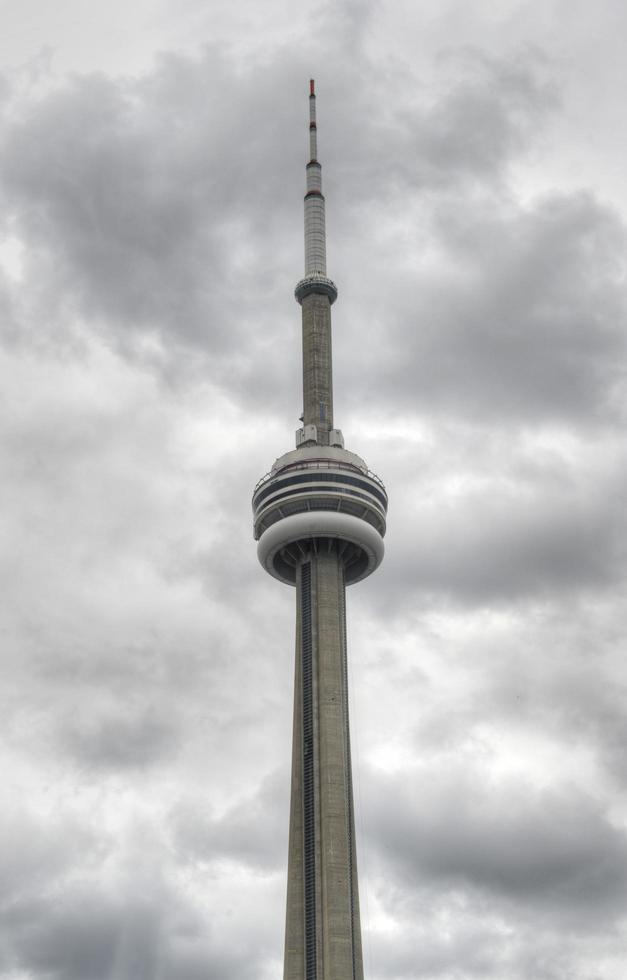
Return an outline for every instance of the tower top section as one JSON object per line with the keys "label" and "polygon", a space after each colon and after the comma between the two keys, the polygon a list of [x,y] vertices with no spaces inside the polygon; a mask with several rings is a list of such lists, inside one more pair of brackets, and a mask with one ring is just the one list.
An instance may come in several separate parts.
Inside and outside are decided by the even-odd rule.
{"label": "tower top section", "polygon": [[309,161],[306,166],[306,190],[304,202],[305,246],[305,277],[296,285],[295,296],[300,304],[306,295],[313,293],[319,293],[327,296],[332,304],[337,297],[337,287],[327,275],[326,264],[326,235],[325,200],[322,191],[322,169],[318,159],[316,105],[315,81],[311,78],[309,97]]}
{"label": "tower top section", "polygon": [[337,297],[336,287],[326,273],[325,206],[322,190],[321,166],[318,160],[315,81],[309,83],[309,160],[306,166],[307,183],[304,203],[305,225],[305,275],[294,291],[301,306],[303,369],[303,400],[302,425],[296,432],[296,448],[277,459],[271,471],[256,485],[253,496],[254,531],[260,563],[274,577],[288,584],[296,584],[304,555],[335,555],[342,568],[343,581],[347,584],[359,581],[375,570],[383,559],[388,495],[380,480],[357,455],[344,449],[342,432],[335,428],[333,406],[331,305]]}

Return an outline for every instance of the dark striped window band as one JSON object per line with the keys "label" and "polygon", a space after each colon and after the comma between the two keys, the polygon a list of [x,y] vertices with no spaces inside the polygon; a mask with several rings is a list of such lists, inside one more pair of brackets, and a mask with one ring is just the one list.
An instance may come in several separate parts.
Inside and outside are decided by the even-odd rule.
{"label": "dark striped window band", "polygon": [[259,507],[260,503],[269,496],[282,489],[299,484],[328,483],[346,484],[360,488],[376,498],[386,511],[388,502],[384,491],[374,486],[372,481],[357,478],[340,473],[330,473],[326,470],[321,472],[311,472],[295,475],[271,482],[253,496],[253,505],[255,509]]}
{"label": "dark striped window band", "polygon": [[316,883],[314,747],[313,700],[313,664],[311,606],[311,563],[304,563],[301,569],[301,644],[302,666],[303,742],[303,810],[304,850],[305,980],[316,980]]}

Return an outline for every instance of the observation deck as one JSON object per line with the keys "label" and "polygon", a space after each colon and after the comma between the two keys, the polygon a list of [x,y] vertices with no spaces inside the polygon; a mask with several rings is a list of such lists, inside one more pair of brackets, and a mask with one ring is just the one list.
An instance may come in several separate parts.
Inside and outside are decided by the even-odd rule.
{"label": "observation deck", "polygon": [[302,305],[303,299],[312,293],[319,293],[328,297],[331,305],[336,301],[338,294],[337,286],[331,279],[324,275],[314,272],[306,276],[297,283],[294,293],[296,299]]}
{"label": "observation deck", "polygon": [[258,482],[253,494],[254,536],[258,543],[258,556],[261,563],[270,574],[287,584],[295,584],[296,566],[304,554],[311,551],[337,552],[344,566],[346,585],[359,581],[376,569],[383,559],[388,498],[383,483],[356,454],[337,448],[317,445],[289,452],[277,460],[271,471]]}

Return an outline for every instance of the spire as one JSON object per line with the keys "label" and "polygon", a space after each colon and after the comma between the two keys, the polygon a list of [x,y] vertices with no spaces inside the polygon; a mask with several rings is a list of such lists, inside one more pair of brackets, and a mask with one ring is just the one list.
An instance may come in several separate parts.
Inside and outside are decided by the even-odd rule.
{"label": "spire", "polygon": [[331,315],[330,307],[337,297],[337,288],[326,272],[325,200],[322,193],[321,166],[317,158],[317,131],[315,81],[311,78],[309,96],[309,137],[310,159],[306,166],[306,191],[304,201],[305,276],[296,286],[295,295],[302,308],[303,348],[303,427],[296,433],[297,447],[316,445],[331,446],[343,446],[340,430],[334,429],[333,416]]}
{"label": "spire", "polygon": [[317,133],[315,83],[313,78],[310,82],[309,109],[310,160],[306,168],[305,223],[305,274],[326,276],[326,242],[325,219],[325,203],[321,183],[321,166],[317,159]]}
{"label": "spire", "polygon": [[333,303],[337,297],[337,289],[334,283],[327,277],[326,262],[325,200],[322,191],[321,166],[317,158],[317,130],[315,81],[311,78],[309,97],[309,147],[310,159],[306,166],[306,192],[304,200],[305,278],[298,283],[295,293],[297,299],[301,304],[304,297],[312,292],[323,293]]}
{"label": "spire", "polygon": [[311,78],[310,83],[310,94],[309,98],[310,108],[310,162],[317,162],[317,137],[316,114],[315,80]]}

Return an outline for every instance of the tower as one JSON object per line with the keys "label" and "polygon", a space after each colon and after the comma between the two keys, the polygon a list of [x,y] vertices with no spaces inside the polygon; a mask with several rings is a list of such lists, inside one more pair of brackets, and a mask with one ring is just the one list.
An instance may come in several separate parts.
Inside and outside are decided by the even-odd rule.
{"label": "tower", "polygon": [[253,495],[254,532],[261,564],[273,577],[296,588],[296,653],[284,980],[363,980],[347,690],[345,587],[369,576],[383,559],[387,503],[386,489],[361,458],[345,449],[341,432],[333,426],[331,334],[331,308],[338,291],[326,271],[325,201],[322,194],[321,167],[317,157],[316,99],[314,81],[310,81],[310,159],[306,166],[305,223],[305,276],[296,284],[295,295],[302,308],[303,368],[303,425],[296,433],[296,448],[277,459],[270,472],[256,485]]}

